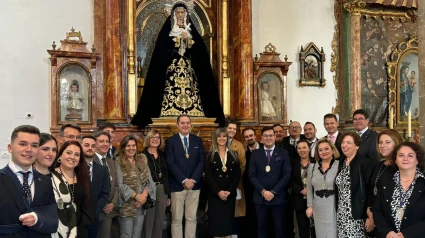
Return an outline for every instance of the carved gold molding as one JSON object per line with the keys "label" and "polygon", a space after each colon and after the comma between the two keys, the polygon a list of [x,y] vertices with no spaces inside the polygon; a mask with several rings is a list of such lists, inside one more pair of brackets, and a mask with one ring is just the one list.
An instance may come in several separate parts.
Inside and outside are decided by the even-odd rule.
{"label": "carved gold molding", "polygon": [[338,46],[339,38],[339,0],[335,0],[334,5],[334,15],[336,20],[335,31],[333,37],[332,44],[332,48],[333,52],[331,55],[331,67],[330,71],[335,73],[333,77],[333,82],[335,87],[336,93],[336,106],[332,108],[332,113],[334,114],[338,114],[340,113],[339,100],[340,93],[339,92],[339,54]]}
{"label": "carved gold molding", "polygon": [[[348,11],[352,16],[357,16],[361,15],[367,18],[372,18],[376,19],[380,18],[384,20],[399,20],[402,22],[415,21],[415,10],[410,15],[408,11],[393,10],[388,9],[382,10],[384,9],[378,9],[366,8],[366,0],[354,0],[349,2],[348,2],[343,5],[344,9]],[[338,0],[336,0],[334,4],[337,4]]]}
{"label": "carved gold molding", "polygon": [[231,114],[230,105],[231,99],[230,101],[230,96],[231,78],[229,77],[228,68],[228,0],[223,0],[222,3],[222,39],[221,38],[222,46],[222,65],[221,63],[222,71],[222,79],[223,85],[222,83],[223,91],[223,111],[226,116],[228,116]]}
{"label": "carved gold molding", "polygon": [[127,50],[127,62],[128,70],[127,74],[128,86],[128,114],[133,117],[137,111],[137,85],[135,65],[135,37],[134,33],[135,25],[135,18],[134,13],[136,6],[135,0],[128,0],[128,21]]}

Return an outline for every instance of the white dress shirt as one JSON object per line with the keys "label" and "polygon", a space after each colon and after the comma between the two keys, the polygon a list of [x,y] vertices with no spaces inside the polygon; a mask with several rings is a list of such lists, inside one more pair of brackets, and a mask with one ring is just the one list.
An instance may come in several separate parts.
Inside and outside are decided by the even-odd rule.
{"label": "white dress shirt", "polygon": [[31,172],[29,175],[28,179],[28,183],[30,186],[31,193],[32,199],[34,199],[35,187],[34,183],[32,182],[34,177],[33,172],[32,166],[26,171],[21,168],[10,160],[9,164],[8,165],[9,167],[15,175],[17,175],[19,182],[20,180],[21,185],[23,185],[23,174],[19,173],[20,171],[25,172]]}

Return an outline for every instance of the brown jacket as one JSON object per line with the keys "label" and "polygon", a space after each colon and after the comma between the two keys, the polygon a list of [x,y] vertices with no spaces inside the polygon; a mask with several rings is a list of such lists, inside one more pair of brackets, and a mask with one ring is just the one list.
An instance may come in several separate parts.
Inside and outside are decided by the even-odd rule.
{"label": "brown jacket", "polygon": [[241,199],[236,201],[235,212],[235,217],[245,216],[246,214],[246,207],[245,196],[243,186],[242,177],[245,170],[246,163],[245,150],[243,144],[239,141],[235,139],[232,139],[229,149],[237,152],[239,162],[241,171],[241,178],[239,182],[238,187],[241,191]]}
{"label": "brown jacket", "polygon": [[[118,196],[119,196],[118,192],[117,177],[116,166],[115,161],[109,158],[107,158],[107,162],[109,174],[111,179],[110,182],[111,187],[110,192],[108,203],[112,203],[117,204],[118,202]],[[95,162],[101,164],[99,165],[103,165],[100,158],[95,153],[94,160]],[[108,214],[104,213],[105,217],[114,217],[116,215],[114,211]]]}

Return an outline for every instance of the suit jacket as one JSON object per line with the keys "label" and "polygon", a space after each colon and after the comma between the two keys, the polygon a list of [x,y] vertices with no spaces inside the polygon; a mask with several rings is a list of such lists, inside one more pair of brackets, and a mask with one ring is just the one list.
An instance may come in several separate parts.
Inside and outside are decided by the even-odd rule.
{"label": "suit jacket", "polygon": [[[245,155],[246,157],[246,164],[245,171],[246,171],[242,176],[242,180],[244,188],[244,192],[246,197],[246,203],[252,203],[254,191],[254,189],[252,185],[249,177],[249,173],[251,154],[252,153],[250,149],[247,148]],[[263,147],[263,144],[259,142],[259,148]]]}
{"label": "suit jacket", "polygon": [[[17,177],[8,166],[0,170],[0,210],[3,214],[0,218],[0,236],[5,235],[3,226],[10,225],[22,227],[22,230],[18,233],[6,235],[6,237],[25,237],[32,238],[45,237],[57,231],[58,223],[57,205],[55,200],[51,178],[45,175],[43,175],[34,170],[33,169],[34,181],[34,193],[33,200],[28,211],[23,198],[22,193],[13,180],[20,184],[20,183]],[[18,216],[28,212],[35,212],[39,218],[37,222],[33,227],[22,226]]]}
{"label": "suit jacket", "polygon": [[[291,184],[292,194],[291,192],[292,202],[293,208],[296,210],[303,210],[307,209],[307,204],[306,206],[307,199],[304,199],[304,195],[301,194],[301,192],[304,188],[304,187],[301,176],[301,160],[298,155],[298,157],[292,158],[291,161],[292,169]],[[310,162],[313,163],[316,161],[314,159],[310,158]]]}
{"label": "suit jacket", "polygon": [[103,210],[103,209],[109,200],[110,192],[111,188],[110,183],[110,179],[107,170],[101,165],[93,161],[92,166],[93,166],[92,171],[92,179],[91,184],[92,182],[91,191],[92,189],[91,197],[93,206],[95,211],[94,218],[96,221],[99,220],[99,215]]}
{"label": "suit jacket", "polygon": [[114,155],[116,151],[116,147],[112,146],[112,148],[110,148],[112,156],[112,158],[109,153],[110,152],[108,149],[107,158],[111,158],[111,159],[115,160],[115,156]]}
{"label": "suit jacket", "polygon": [[[238,163],[240,167],[240,175],[243,176],[246,166],[246,161],[245,150],[243,144],[239,141],[235,139],[231,139],[233,140],[229,146],[229,150],[232,150],[236,152],[238,156]],[[235,212],[235,217],[245,216],[246,214],[246,208],[245,195],[243,187],[243,181],[241,178],[239,181],[238,187],[241,191],[241,199],[240,199],[236,201]]]}
{"label": "suit jacket", "polygon": [[[262,205],[275,205],[284,203],[286,195],[285,189],[289,183],[291,178],[291,166],[289,156],[287,151],[277,146],[276,145],[270,160],[270,164],[271,170],[267,173],[265,169],[268,164],[266,153],[263,147],[253,151],[252,152],[250,161],[249,176],[255,190],[253,200],[254,203]],[[276,192],[275,197],[271,201],[267,201],[262,197],[261,192],[263,189]]]}
{"label": "suit jacket", "polygon": [[[296,147],[290,144],[290,136],[287,136],[283,138],[282,142],[281,142],[277,144],[276,145],[288,151],[290,159],[298,156],[297,152]],[[302,133],[300,136],[300,139],[305,139],[305,137]]]}
{"label": "suit jacket", "polygon": [[189,136],[189,149],[188,147],[189,158],[186,158],[186,153],[184,149],[182,140],[180,138],[179,133],[174,135],[166,140],[165,151],[165,157],[166,161],[169,171],[169,183],[171,192],[176,192],[183,191],[184,187],[183,187],[182,183],[186,178],[195,180],[196,182],[195,187],[194,185],[193,190],[197,190],[201,188],[202,182],[202,175],[204,167],[204,150],[201,138],[195,135],[191,134]]}
{"label": "suit jacket", "polygon": [[362,134],[361,139],[362,137],[362,142],[358,150],[358,153],[364,157],[368,158],[375,161],[376,162],[380,161],[381,158],[377,150],[377,139],[378,133],[370,129],[368,129]]}
{"label": "suit jacket", "polygon": [[[335,140],[335,144],[334,144],[337,149],[338,150],[340,154],[340,158],[343,157],[344,157],[344,155],[341,148],[341,143],[342,137],[343,135],[341,131],[339,131],[337,138]],[[328,135],[327,135],[322,138],[328,138]]]}
{"label": "suit jacket", "polygon": [[[114,160],[113,160],[109,158],[106,159],[109,170],[109,176],[110,180],[109,184],[110,186],[110,190],[107,203],[111,203],[118,204],[119,188],[118,190],[117,177],[116,164]],[[103,166],[100,158],[95,154],[93,161]],[[114,217],[116,213],[112,212],[110,213],[105,213],[103,214],[107,217]],[[102,210],[103,212],[103,207]]]}
{"label": "suit jacket", "polygon": [[[422,237],[425,232],[425,179],[420,177],[417,180],[404,213],[404,218],[401,224],[400,230],[405,238],[416,237]],[[387,234],[391,231],[397,232],[394,219],[392,216],[392,209],[391,205],[393,193],[395,186],[394,180],[392,178],[382,182],[377,194],[377,197],[373,209],[373,215],[377,230],[377,238],[385,238]]]}
{"label": "suit jacket", "polygon": [[222,164],[221,159],[218,153],[214,152],[212,161],[210,157],[211,152],[207,154],[205,164],[205,178],[210,190],[210,195],[218,197],[218,194],[221,190],[230,192],[230,195],[236,197],[236,191],[240,178],[241,171],[239,163],[235,159],[228,151],[227,154],[227,161],[226,163],[227,171],[225,172],[222,171]]}

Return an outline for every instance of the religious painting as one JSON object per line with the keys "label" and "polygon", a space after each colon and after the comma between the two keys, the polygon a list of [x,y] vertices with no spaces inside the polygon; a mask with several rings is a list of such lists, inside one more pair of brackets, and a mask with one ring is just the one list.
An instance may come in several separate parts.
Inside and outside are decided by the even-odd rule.
{"label": "religious painting", "polygon": [[83,122],[90,122],[91,100],[91,85],[90,74],[86,68],[86,67],[78,63],[71,63],[62,67],[59,73],[58,80],[59,80],[58,84],[59,110],[59,123],[65,123],[71,121],[76,123]]}
{"label": "religious painting", "polygon": [[301,87],[308,86],[314,86],[323,87],[326,85],[324,77],[323,67],[325,59],[325,55],[323,51],[323,47],[320,51],[317,47],[312,41],[306,48],[305,51],[301,45],[301,51],[299,55],[300,63],[300,77],[299,84]]}
{"label": "religious painting", "polygon": [[259,80],[258,90],[258,94],[260,118],[260,123],[268,123],[277,122],[282,120],[282,84],[279,78],[276,74],[267,72],[261,76]]}
{"label": "religious painting", "polygon": [[418,43],[415,34],[409,41],[400,43],[392,54],[388,63],[388,73],[390,84],[388,98],[389,96],[389,106],[395,109],[395,128],[405,128],[408,121],[409,111],[412,120],[412,124],[419,125],[419,92],[418,83],[420,75],[419,76],[418,47]]}
{"label": "religious painting", "polygon": [[362,83],[361,88],[362,108],[368,111],[370,116],[370,121],[374,127],[387,127],[388,123],[388,87],[387,62],[396,47],[399,43],[407,41],[415,31],[415,24],[411,22],[406,22],[402,23],[397,20],[384,20],[380,18],[373,18],[361,17],[361,24],[360,40],[361,70]]}

